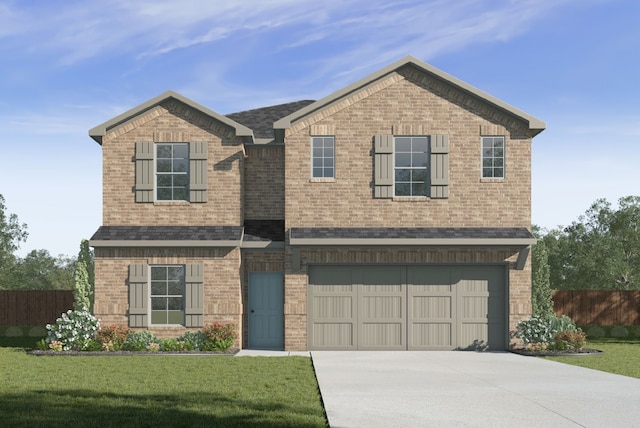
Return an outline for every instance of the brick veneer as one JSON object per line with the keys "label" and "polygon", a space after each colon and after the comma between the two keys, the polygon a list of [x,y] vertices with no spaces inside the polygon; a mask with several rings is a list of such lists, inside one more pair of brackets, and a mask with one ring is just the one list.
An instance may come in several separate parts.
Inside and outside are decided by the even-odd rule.
{"label": "brick veneer", "polygon": [[[531,134],[526,124],[442,82],[417,71],[412,67],[405,67],[373,84],[292,125],[286,132],[285,151],[285,228],[298,227],[530,227],[531,183]],[[307,263],[509,263],[509,328],[531,315],[531,274],[529,261],[523,270],[514,270],[517,250],[465,249],[379,249],[303,250],[301,254],[302,266],[300,271],[291,270],[291,252],[287,251],[285,283],[285,347],[291,350],[306,349],[306,311]],[[449,162],[450,172],[449,199],[414,198],[373,199],[373,138],[374,134],[409,135],[448,134],[450,143]],[[310,135],[328,132],[336,136],[335,179],[313,181],[310,176]],[[504,135],[506,142],[506,171],[504,179],[481,179],[481,135]]]}
{"label": "brick veneer", "polygon": [[[130,123],[108,133],[103,139],[103,225],[241,225],[243,217],[242,208],[242,174],[244,159],[241,142],[233,136],[232,129],[209,119],[178,101],[170,100],[138,117]],[[209,194],[207,203],[193,203],[178,201],[164,201],[153,203],[136,203],[133,190],[135,186],[135,142],[208,142],[208,174]]]}
{"label": "brick veneer", "polygon": [[[216,322],[231,322],[239,328],[238,346],[242,341],[243,322],[242,315],[241,281],[238,273],[240,269],[240,249],[198,249],[174,248],[164,249],[142,248],[95,248],[95,301],[94,314],[106,325],[113,324],[128,325],[128,265],[135,263],[158,264],[175,264],[202,263],[204,267],[205,324]],[[176,337],[189,329],[182,327],[155,327],[151,326],[147,329],[160,336]]]}

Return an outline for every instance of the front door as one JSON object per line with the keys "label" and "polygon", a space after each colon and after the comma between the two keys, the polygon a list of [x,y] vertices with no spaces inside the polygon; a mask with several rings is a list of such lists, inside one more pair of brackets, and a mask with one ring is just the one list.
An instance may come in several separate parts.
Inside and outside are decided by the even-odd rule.
{"label": "front door", "polygon": [[248,293],[249,310],[248,319],[248,346],[252,349],[284,349],[283,332],[284,327],[283,320],[283,274],[279,272],[249,272]]}

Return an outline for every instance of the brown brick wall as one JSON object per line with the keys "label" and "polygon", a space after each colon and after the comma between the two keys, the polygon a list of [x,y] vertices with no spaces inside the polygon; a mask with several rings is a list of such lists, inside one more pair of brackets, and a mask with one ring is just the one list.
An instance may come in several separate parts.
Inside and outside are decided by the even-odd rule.
{"label": "brown brick wall", "polygon": [[470,264],[476,263],[497,264],[509,264],[509,331],[513,330],[517,322],[530,316],[531,312],[531,300],[530,264],[528,261],[524,270],[515,270],[517,255],[517,249],[503,249],[499,250],[486,248],[470,249],[419,249],[403,247],[390,249],[301,249],[301,271],[293,271],[291,265],[287,261],[285,279],[285,349],[292,351],[307,349],[307,277],[309,264],[339,264],[343,263],[358,264]]}
{"label": "brown brick wall", "polygon": [[[113,324],[128,325],[128,265],[135,263],[158,264],[174,264],[203,263],[204,269],[205,324],[216,322],[232,323],[236,325],[239,333],[238,345],[242,343],[242,334],[243,328],[240,265],[240,249],[171,249],[115,248],[111,249],[95,248],[95,304],[94,313],[105,324]],[[161,336],[176,337],[189,329],[182,327],[148,327],[150,331]]]}
{"label": "brown brick wall", "polygon": [[[530,152],[531,138],[524,124],[444,84],[431,80],[409,68],[392,74],[364,91],[359,92],[290,128],[286,137],[286,177],[285,206],[287,227],[315,226],[406,227],[530,227],[531,181]],[[450,143],[450,195],[448,199],[389,200],[373,198],[373,138],[375,134],[417,135],[448,134]],[[336,137],[336,179],[317,182],[310,181],[310,134],[323,129],[333,129]],[[485,133],[506,135],[506,177],[502,180],[481,180],[481,149],[480,136]]]}
{"label": "brown brick wall", "polygon": [[252,220],[284,220],[284,146],[247,146],[246,150],[247,156],[245,163],[245,189],[244,194],[245,218]]}
{"label": "brown brick wall", "polygon": [[[242,221],[242,182],[243,158],[241,142],[232,135],[232,129],[209,118],[177,101],[168,101],[141,115],[131,122],[108,133],[103,139],[103,225],[240,225]],[[168,135],[186,142],[208,142],[208,176],[209,188],[208,203],[175,202],[135,203],[135,142],[162,142]]]}

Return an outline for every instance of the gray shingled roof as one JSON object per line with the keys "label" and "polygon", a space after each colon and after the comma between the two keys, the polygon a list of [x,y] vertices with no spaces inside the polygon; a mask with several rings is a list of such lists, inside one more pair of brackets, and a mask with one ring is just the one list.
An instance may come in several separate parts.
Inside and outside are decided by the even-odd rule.
{"label": "gray shingled roof", "polygon": [[239,226],[101,226],[91,238],[91,241],[239,241],[242,236],[242,232],[243,228]]}
{"label": "gray shingled roof", "polygon": [[534,239],[533,235],[525,228],[354,228],[290,228],[290,235],[291,239]]}
{"label": "gray shingled roof", "polygon": [[278,120],[291,114],[296,111],[301,109],[314,102],[313,100],[302,100],[294,102],[272,106],[227,114],[226,117],[253,130],[255,138],[274,138],[274,133],[273,124]]}

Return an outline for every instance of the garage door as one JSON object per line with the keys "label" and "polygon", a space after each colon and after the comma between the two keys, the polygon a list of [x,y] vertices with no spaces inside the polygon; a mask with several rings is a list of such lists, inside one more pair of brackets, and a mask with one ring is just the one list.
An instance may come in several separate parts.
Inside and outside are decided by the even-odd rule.
{"label": "garage door", "polygon": [[308,294],[308,348],[314,350],[432,350],[473,349],[479,348],[505,349],[507,336],[505,325],[506,291],[504,266],[310,266]]}

